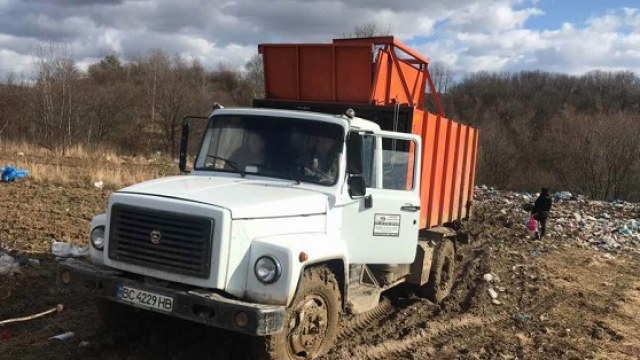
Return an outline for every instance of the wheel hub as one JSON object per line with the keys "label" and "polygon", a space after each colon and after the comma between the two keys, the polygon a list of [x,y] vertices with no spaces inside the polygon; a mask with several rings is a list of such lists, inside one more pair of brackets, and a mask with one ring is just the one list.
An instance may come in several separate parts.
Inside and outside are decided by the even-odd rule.
{"label": "wheel hub", "polygon": [[296,308],[292,315],[290,322],[290,332],[289,341],[292,352],[297,355],[301,356],[305,356],[313,354],[318,351],[326,334],[328,326],[328,309],[326,303],[322,297],[310,295],[305,298]]}

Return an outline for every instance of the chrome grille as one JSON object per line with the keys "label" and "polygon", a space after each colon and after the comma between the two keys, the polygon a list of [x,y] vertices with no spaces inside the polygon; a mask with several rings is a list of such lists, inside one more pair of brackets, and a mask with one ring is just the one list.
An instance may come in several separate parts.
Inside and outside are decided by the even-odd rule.
{"label": "chrome grille", "polygon": [[215,223],[214,219],[120,204],[113,204],[111,211],[111,216],[109,232],[109,258],[113,260],[201,278],[208,278],[210,271],[212,237]]}

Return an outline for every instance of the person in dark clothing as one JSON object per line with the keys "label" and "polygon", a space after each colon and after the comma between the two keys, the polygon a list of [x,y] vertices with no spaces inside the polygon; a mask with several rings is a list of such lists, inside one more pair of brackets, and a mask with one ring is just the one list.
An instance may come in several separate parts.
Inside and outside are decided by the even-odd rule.
{"label": "person in dark clothing", "polygon": [[546,231],[546,224],[552,205],[552,199],[549,193],[549,188],[542,188],[539,196],[536,200],[532,211],[532,215],[540,224],[538,233],[536,231],[536,236],[538,239],[544,236]]}

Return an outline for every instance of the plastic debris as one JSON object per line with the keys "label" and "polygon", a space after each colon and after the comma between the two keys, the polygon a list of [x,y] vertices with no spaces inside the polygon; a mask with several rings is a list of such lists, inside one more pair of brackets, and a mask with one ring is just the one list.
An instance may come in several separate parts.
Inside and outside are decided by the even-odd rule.
{"label": "plastic debris", "polygon": [[490,273],[486,273],[488,274],[484,274],[483,279],[484,281],[489,283],[493,281],[494,279],[493,275]]}
{"label": "plastic debris", "polygon": [[555,193],[554,192],[553,197],[557,200],[570,200],[573,198],[573,194],[571,192],[567,191],[560,191]]}
{"label": "plastic debris", "polygon": [[10,166],[5,166],[1,168],[0,167],[1,179],[4,182],[12,182],[16,180],[17,179],[21,179],[25,178],[28,174],[28,170],[20,170],[14,167]]}
{"label": "plastic debris", "polygon": [[102,181],[98,181],[93,183],[94,187],[101,190],[104,188],[104,182]]}
{"label": "plastic debris", "polygon": [[76,334],[72,331],[70,331],[54,336],[50,337],[49,340],[58,340],[62,341],[70,339],[74,337],[75,335]]}
{"label": "plastic debris", "polygon": [[489,294],[492,299],[496,299],[498,298],[498,294],[493,288],[489,288],[488,291]]}
{"label": "plastic debris", "polygon": [[514,315],[514,319],[519,323],[524,323],[530,320],[531,320],[531,316],[527,314],[521,313],[519,313]]}
{"label": "plastic debris", "polygon": [[53,255],[59,257],[85,257],[89,256],[89,247],[80,247],[69,243],[63,242],[53,241],[52,243],[51,250]]}
{"label": "plastic debris", "polygon": [[28,265],[34,267],[39,267],[40,265],[40,261],[39,259],[29,258],[28,261]]}
{"label": "plastic debris", "polygon": [[0,275],[7,275],[11,276],[21,272],[19,263],[17,262],[15,258],[7,254],[0,253]]}

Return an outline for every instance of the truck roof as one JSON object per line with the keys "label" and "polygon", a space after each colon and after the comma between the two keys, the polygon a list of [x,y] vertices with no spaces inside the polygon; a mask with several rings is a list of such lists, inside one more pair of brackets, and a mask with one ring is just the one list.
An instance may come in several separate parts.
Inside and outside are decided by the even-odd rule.
{"label": "truck roof", "polygon": [[210,115],[220,115],[247,114],[257,116],[273,116],[293,118],[300,118],[337,124],[350,129],[356,129],[370,131],[377,131],[381,130],[380,126],[373,122],[368,120],[356,117],[351,119],[341,114],[331,115],[317,112],[294,110],[267,109],[243,107],[239,107],[237,108],[227,108],[217,109]]}

